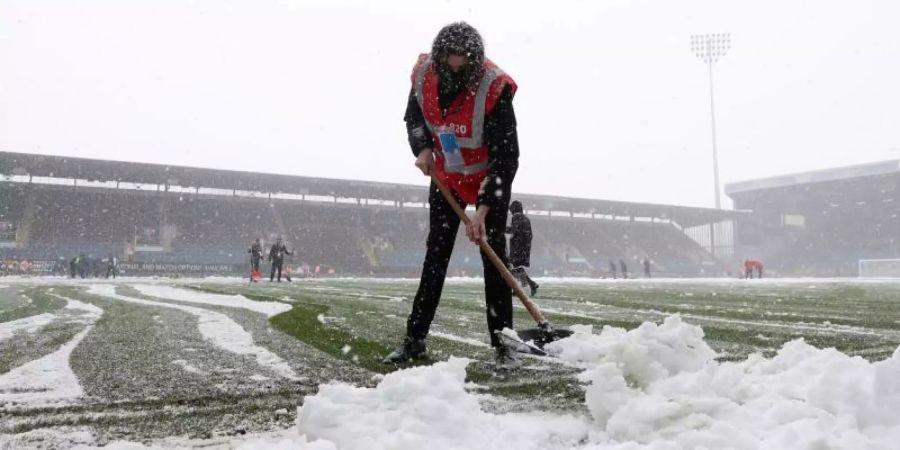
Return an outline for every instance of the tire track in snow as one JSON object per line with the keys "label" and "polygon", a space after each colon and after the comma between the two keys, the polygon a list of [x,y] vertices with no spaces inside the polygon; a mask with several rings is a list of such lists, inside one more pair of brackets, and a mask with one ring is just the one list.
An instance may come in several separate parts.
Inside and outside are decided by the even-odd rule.
{"label": "tire track in snow", "polygon": [[69,363],[71,353],[93,328],[93,324],[102,316],[103,310],[93,305],[58,296],[68,301],[65,308],[83,312],[74,320],[86,323],[86,327],[53,353],[19,366],[0,376],[0,410],[10,406],[58,406],[71,403],[85,394]]}
{"label": "tire track in snow", "polygon": [[177,309],[196,316],[198,320],[198,329],[205,340],[226,351],[237,354],[254,356],[259,365],[267,368],[282,377],[291,380],[300,380],[296,373],[283,359],[266,349],[255,344],[251,335],[242,327],[224,314],[196,307],[147,300],[116,294],[114,285],[91,285],[88,291],[91,294],[127,302],[153,306]]}

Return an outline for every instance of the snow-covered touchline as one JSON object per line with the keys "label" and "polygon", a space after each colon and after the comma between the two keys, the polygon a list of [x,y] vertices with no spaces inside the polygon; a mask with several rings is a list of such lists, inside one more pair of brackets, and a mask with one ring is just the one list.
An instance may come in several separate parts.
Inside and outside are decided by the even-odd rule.
{"label": "snow-covered touchline", "polygon": [[15,368],[0,377],[0,409],[7,405],[43,406],[65,404],[82,397],[84,393],[69,363],[71,353],[92,329],[94,323],[104,314],[102,309],[76,300],[60,297],[67,300],[66,308],[85,312],[78,318],[89,325],[53,353]]}
{"label": "snow-covered touchline", "polygon": [[10,338],[15,334],[21,332],[31,333],[52,322],[56,317],[54,314],[46,313],[27,317],[7,322],[0,323],[0,342]]}
{"label": "snow-covered touchline", "polygon": [[232,353],[255,356],[257,363],[262,366],[266,367],[283,377],[292,380],[300,379],[294,371],[283,359],[266,349],[255,344],[251,335],[233,320],[223,314],[201,308],[153,301],[130,297],[117,294],[113,285],[91,285],[88,293],[105,297],[138,304],[176,309],[192,314],[198,318],[198,328],[203,338],[220,348]]}
{"label": "snow-covered touchline", "polygon": [[266,302],[252,300],[240,295],[230,295],[209,293],[178,288],[162,285],[137,284],[132,286],[144,295],[180,301],[184,302],[241,308],[261,313],[270,317],[292,309],[291,305],[274,301]]}

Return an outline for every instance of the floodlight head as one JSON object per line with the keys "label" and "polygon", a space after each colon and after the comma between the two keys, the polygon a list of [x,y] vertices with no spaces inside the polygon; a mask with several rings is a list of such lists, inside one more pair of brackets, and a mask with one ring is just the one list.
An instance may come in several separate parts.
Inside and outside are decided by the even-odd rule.
{"label": "floodlight head", "polygon": [[731,40],[730,33],[713,33],[711,34],[699,34],[691,35],[691,49],[697,58],[708,64],[717,61],[726,55],[731,46]]}

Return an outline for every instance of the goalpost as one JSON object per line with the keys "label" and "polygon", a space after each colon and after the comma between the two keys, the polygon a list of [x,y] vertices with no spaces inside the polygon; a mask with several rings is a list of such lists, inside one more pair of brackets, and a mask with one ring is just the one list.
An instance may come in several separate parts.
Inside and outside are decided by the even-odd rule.
{"label": "goalpost", "polygon": [[858,263],[858,273],[860,278],[900,278],[900,259],[861,259]]}

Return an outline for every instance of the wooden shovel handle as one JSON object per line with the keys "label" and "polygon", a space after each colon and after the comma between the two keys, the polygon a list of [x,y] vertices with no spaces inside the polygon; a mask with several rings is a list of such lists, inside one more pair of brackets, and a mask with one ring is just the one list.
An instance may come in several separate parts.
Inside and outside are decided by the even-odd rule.
{"label": "wooden shovel handle", "polygon": [[[483,235],[478,241],[479,248],[485,253],[506,282],[516,295],[532,317],[539,324],[543,324],[547,322],[542,313],[535,303],[529,299],[518,281],[490,246]],[[433,182],[438,188],[446,200],[457,214],[464,224],[469,225],[471,221],[465,212],[461,207],[445,184],[432,173],[431,178]]]}

